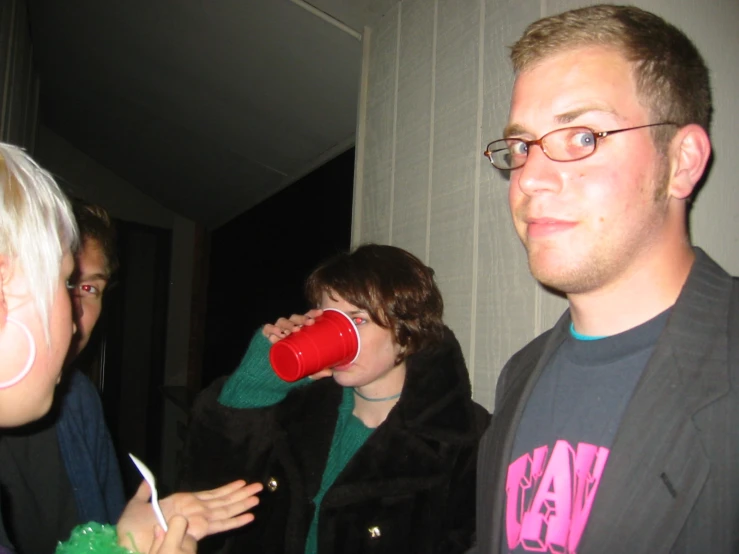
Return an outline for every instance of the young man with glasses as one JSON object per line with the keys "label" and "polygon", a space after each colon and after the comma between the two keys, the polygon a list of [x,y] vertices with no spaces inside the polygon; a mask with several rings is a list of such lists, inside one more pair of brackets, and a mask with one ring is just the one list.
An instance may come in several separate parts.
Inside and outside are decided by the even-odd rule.
{"label": "young man with glasses", "polygon": [[701,250],[690,245],[687,227],[688,206],[712,152],[708,133],[712,108],[708,71],[697,49],[682,32],[655,15],[633,7],[603,5],[574,10],[533,23],[511,50],[516,75],[508,123],[501,139],[490,143],[485,153],[495,167],[509,174],[509,201],[515,227],[526,249],[532,275],[544,285],[566,294],[570,307],[555,326],[513,356],[499,377],[493,422],[482,440],[478,464],[477,553],[561,552],[576,553],[739,552],[739,401],[739,285]]}

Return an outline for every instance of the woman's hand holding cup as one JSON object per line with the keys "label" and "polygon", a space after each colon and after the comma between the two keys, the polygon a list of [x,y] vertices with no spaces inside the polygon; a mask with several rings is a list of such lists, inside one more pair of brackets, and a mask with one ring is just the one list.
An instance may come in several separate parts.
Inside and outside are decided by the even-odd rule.
{"label": "woman's hand holding cup", "polygon": [[334,369],[343,370],[347,368],[356,360],[360,350],[360,339],[357,327],[351,317],[342,311],[334,308],[328,308],[324,310],[311,310],[302,316],[295,314],[288,319],[282,317],[273,325],[266,325],[263,329],[263,333],[272,343],[269,356],[272,368],[279,377],[288,382],[294,382],[306,377],[317,379],[333,375]]}
{"label": "woman's hand holding cup", "polygon": [[[302,327],[313,325],[316,318],[323,314],[323,310],[319,309],[313,309],[302,315],[300,314],[294,314],[287,318],[280,318],[273,324],[266,324],[263,328],[262,333],[273,344],[295,332],[299,332]],[[328,369],[324,369],[309,376],[310,380],[315,380],[332,376],[334,370]]]}
{"label": "woman's hand holding cup", "polygon": [[324,310],[316,309],[311,309],[305,315],[298,314],[294,314],[287,318],[280,318],[273,324],[266,324],[263,328],[262,332],[264,336],[268,338],[272,344],[277,342],[292,333],[298,331],[304,326],[310,326],[315,322],[315,318],[321,316]]}

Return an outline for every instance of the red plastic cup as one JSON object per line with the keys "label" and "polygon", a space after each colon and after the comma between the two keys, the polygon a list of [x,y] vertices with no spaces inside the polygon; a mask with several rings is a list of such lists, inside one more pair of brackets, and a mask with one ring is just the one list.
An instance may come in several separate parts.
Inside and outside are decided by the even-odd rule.
{"label": "red plastic cup", "polygon": [[285,381],[293,382],[327,368],[333,368],[350,364],[357,358],[360,350],[360,342],[358,330],[351,318],[339,310],[328,308],[316,319],[313,325],[302,327],[299,332],[293,333],[273,345],[270,350],[270,362],[275,373]]}

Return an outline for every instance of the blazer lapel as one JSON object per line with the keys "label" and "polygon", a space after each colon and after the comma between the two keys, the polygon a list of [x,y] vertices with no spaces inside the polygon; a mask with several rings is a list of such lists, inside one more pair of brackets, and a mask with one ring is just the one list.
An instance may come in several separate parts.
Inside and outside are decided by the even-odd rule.
{"label": "blazer lapel", "polygon": [[[500,441],[482,441],[478,472],[479,488],[496,491],[493,503],[491,527],[487,521],[478,523],[478,535],[485,533],[492,535],[488,541],[480,540],[480,544],[493,544],[493,552],[499,552],[505,518],[507,473],[516,434],[525,406],[545,366],[564,340],[571,321],[568,309],[561,317],[549,335],[535,340],[542,340],[542,346],[525,351],[526,359],[517,360],[513,359],[509,362],[516,372],[507,377],[508,383],[499,383],[505,385],[505,391],[497,402],[490,428],[504,431]],[[491,475],[489,467],[497,468],[497,474]]]}
{"label": "blazer lapel", "polygon": [[670,550],[702,488],[711,467],[703,450],[693,416],[700,409],[729,391],[726,324],[732,279],[701,251],[696,248],[696,261],[630,402],[611,449],[609,457],[578,552],[583,553],[607,552],[611,553],[666,552]]}

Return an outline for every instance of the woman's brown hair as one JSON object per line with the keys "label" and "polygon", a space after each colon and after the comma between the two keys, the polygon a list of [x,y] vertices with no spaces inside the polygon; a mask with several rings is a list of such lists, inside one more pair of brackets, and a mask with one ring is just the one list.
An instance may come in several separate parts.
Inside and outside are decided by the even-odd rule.
{"label": "woman's brown hair", "polygon": [[313,271],[307,280],[305,288],[307,298],[312,305],[319,306],[324,292],[333,298],[337,295],[366,312],[374,323],[391,331],[394,342],[403,349],[398,364],[407,356],[440,343],[443,336],[443,302],[441,294],[434,280],[434,271],[412,254],[400,248],[385,245],[367,244],[359,247],[350,253],[342,253],[330,259]]}

